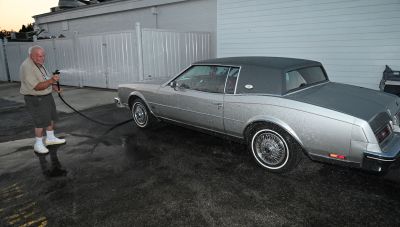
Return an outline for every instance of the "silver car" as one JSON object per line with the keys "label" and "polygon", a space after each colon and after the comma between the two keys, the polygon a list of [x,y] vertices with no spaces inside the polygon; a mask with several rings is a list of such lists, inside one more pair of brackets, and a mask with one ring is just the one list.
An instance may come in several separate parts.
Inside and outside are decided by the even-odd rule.
{"label": "silver car", "polygon": [[313,160],[345,165],[379,172],[384,171],[396,161],[399,155],[400,147],[399,121],[400,99],[393,95],[360,87],[330,82],[321,62],[300,59],[268,57],[233,57],[207,60],[194,63],[178,75],[168,80],[123,84],[118,86],[118,96],[115,100],[118,106],[128,107],[137,126],[141,128],[147,128],[158,120],[168,121],[193,128],[239,139],[248,144],[249,151],[260,166],[272,172],[286,172],[296,167],[304,154]]}

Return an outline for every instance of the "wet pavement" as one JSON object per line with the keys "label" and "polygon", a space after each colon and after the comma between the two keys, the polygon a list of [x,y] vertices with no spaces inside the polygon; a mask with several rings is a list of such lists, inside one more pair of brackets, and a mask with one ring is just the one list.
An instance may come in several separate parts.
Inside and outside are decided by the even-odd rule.
{"label": "wet pavement", "polygon": [[[175,126],[161,123],[148,130],[138,130],[131,122],[106,133],[108,128],[88,121],[75,114],[61,113],[57,133],[68,141],[66,145],[51,146],[49,155],[36,155],[33,151],[32,124],[23,106],[0,99],[0,118],[0,226],[209,226],[398,226],[400,222],[400,170],[394,170],[384,177],[352,169],[317,163],[304,159],[296,171],[283,175],[269,173],[258,167],[247,152],[244,145]],[[129,119],[129,112],[109,104],[85,110],[84,113],[102,121],[119,122]]]}

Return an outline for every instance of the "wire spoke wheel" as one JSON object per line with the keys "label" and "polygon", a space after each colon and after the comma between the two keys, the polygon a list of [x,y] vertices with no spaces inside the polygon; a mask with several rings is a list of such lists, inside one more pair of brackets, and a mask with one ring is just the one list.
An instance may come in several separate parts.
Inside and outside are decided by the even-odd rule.
{"label": "wire spoke wheel", "polygon": [[146,107],[141,101],[137,101],[133,104],[132,111],[132,116],[137,126],[142,127],[142,128],[147,126],[149,117],[148,114],[148,112]]}
{"label": "wire spoke wheel", "polygon": [[287,152],[287,146],[284,140],[275,134],[269,131],[265,131],[258,134],[254,139],[254,149],[258,158],[268,166],[277,166],[285,160]]}
{"label": "wire spoke wheel", "polygon": [[301,148],[288,133],[279,127],[273,124],[263,123],[259,123],[252,127],[251,131],[249,132],[248,143],[250,151],[258,164],[269,171],[278,173],[282,173],[287,172],[293,169],[298,164],[301,157]]}

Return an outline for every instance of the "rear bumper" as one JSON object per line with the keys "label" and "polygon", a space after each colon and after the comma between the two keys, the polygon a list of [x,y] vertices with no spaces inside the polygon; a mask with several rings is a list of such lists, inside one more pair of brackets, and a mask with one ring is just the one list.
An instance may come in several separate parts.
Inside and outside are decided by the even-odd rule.
{"label": "rear bumper", "polygon": [[378,172],[384,172],[390,169],[391,168],[396,168],[400,167],[400,161],[398,157],[394,158],[383,158],[379,156],[370,154],[365,154],[363,160],[362,164],[362,168],[368,170]]}
{"label": "rear bumper", "polygon": [[381,153],[373,152],[368,152],[364,153],[362,164],[362,168],[365,169],[380,172],[385,171],[393,167],[400,167],[400,133],[395,132],[390,140],[383,145]]}

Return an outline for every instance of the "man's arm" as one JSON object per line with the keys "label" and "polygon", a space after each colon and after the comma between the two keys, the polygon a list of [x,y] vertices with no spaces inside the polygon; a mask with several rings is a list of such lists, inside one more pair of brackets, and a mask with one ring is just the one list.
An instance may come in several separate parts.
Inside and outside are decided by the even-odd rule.
{"label": "man's arm", "polygon": [[52,78],[51,79],[41,82],[38,83],[34,88],[34,90],[39,91],[44,90],[46,89],[54,83],[57,81]]}
{"label": "man's arm", "polygon": [[34,88],[34,90],[39,91],[47,89],[48,87],[53,85],[53,83],[58,82],[60,78],[59,74],[54,74],[53,77],[48,80],[41,82],[38,83]]}

